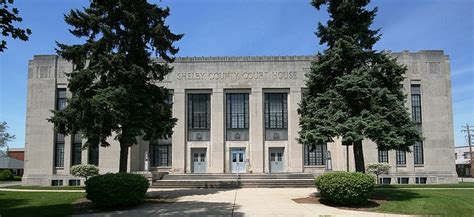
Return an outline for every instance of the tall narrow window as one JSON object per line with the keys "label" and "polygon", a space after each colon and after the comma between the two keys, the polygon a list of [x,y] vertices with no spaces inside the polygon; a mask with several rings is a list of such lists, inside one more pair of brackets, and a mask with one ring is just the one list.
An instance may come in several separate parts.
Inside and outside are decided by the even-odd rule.
{"label": "tall narrow window", "polygon": [[312,151],[312,149],[311,145],[304,145],[304,161],[305,165],[325,165],[326,158],[327,146],[326,144],[322,145],[316,145]]}
{"label": "tall narrow window", "polygon": [[64,88],[58,88],[57,91],[56,110],[64,110],[66,107],[66,89]]}
{"label": "tall narrow window", "polygon": [[56,135],[55,150],[55,167],[64,167],[64,143],[65,145],[64,135],[62,134],[57,133]]}
{"label": "tall narrow window", "polygon": [[265,93],[265,125],[266,129],[287,129],[288,125],[288,121],[287,100],[287,93]]}
{"label": "tall narrow window", "polygon": [[90,145],[88,151],[88,163],[94,165],[98,166],[99,164],[99,149],[98,145]]}
{"label": "tall narrow window", "polygon": [[82,158],[82,139],[80,134],[75,134],[73,137],[71,152],[71,166],[81,164]]}
{"label": "tall narrow window", "polygon": [[396,164],[399,165],[406,165],[406,153],[405,151],[401,151],[397,150],[396,153]]}
{"label": "tall narrow window", "polygon": [[411,87],[411,98],[412,114],[412,118],[413,122],[420,124],[422,123],[422,119],[421,102],[421,89],[419,84],[412,84]]}
{"label": "tall narrow window", "polygon": [[188,125],[189,129],[210,129],[210,94],[189,94],[188,97]]}
{"label": "tall narrow window", "polygon": [[386,163],[390,162],[388,160],[388,151],[386,150],[378,150],[378,159],[379,163]]}
{"label": "tall narrow window", "polygon": [[[418,124],[417,130],[418,128],[421,132],[422,127],[421,126],[422,122],[421,101],[421,88],[420,84],[412,84],[411,87],[411,93],[412,115],[412,120],[413,122]],[[416,165],[420,165],[424,164],[423,147],[423,143],[422,141],[418,141],[413,145],[414,157],[414,164]]]}
{"label": "tall narrow window", "polygon": [[245,93],[227,93],[226,96],[226,121],[227,129],[248,129],[249,125],[249,94]]}
{"label": "tall narrow window", "polygon": [[414,155],[414,163],[415,165],[419,165],[424,164],[423,149],[423,143],[420,141],[416,141],[413,147]]}

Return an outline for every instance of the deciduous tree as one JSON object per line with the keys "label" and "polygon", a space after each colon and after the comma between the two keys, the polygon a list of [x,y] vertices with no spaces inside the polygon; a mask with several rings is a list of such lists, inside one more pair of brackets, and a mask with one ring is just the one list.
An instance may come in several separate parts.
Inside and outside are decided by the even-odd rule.
{"label": "deciduous tree", "polygon": [[[13,7],[14,0],[0,0],[0,30],[3,37],[11,37],[15,39],[19,39],[24,41],[28,41],[28,36],[31,35],[31,30],[27,28],[25,29],[13,26],[15,22],[21,23],[23,20],[19,15],[18,9]],[[7,47],[7,43],[5,39],[0,40],[0,52],[3,52]]]}

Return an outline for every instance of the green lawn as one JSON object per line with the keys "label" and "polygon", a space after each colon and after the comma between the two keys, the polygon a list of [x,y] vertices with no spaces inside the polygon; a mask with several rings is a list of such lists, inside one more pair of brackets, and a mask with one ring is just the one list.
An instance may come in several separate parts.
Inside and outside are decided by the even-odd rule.
{"label": "green lawn", "polygon": [[54,192],[6,192],[0,191],[0,217],[20,216],[24,217],[55,216],[64,216],[72,214],[72,207],[71,203],[86,195],[83,193],[76,193]]}
{"label": "green lawn", "polygon": [[80,186],[29,186],[13,185],[15,186],[10,186],[4,187],[2,188],[11,189],[20,189],[37,190],[85,190],[85,188]]}
{"label": "green lawn", "polygon": [[375,188],[474,188],[474,182],[465,182],[461,183],[461,182],[458,184],[401,184],[383,185],[379,185]]}
{"label": "green lawn", "polygon": [[409,214],[428,215],[430,214],[448,216],[472,216],[474,213],[474,189],[464,189],[460,188],[456,189],[409,189],[387,188],[377,188],[375,191],[375,195],[382,195],[388,197],[388,201],[384,203],[380,206],[374,209],[374,211],[392,213]]}

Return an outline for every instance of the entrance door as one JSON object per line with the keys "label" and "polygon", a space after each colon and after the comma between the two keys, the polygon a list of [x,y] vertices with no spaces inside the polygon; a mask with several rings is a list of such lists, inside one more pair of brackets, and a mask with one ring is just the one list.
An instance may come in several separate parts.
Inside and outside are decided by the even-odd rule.
{"label": "entrance door", "polygon": [[283,157],[284,149],[282,148],[270,148],[269,153],[270,151],[270,156],[269,154],[270,160],[270,172],[273,173],[282,173],[284,170],[284,162]]}
{"label": "entrance door", "polygon": [[244,173],[246,172],[245,153],[245,149],[241,148],[243,149],[232,149],[231,152],[231,172],[234,173]]}
{"label": "entrance door", "polygon": [[206,149],[192,149],[192,155],[193,169],[193,173],[206,173],[206,166],[207,168],[206,159]]}

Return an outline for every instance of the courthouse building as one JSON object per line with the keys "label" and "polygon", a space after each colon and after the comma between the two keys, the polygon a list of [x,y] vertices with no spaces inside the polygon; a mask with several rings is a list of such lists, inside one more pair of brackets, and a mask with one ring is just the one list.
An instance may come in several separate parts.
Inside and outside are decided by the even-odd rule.
{"label": "courthouse building", "polygon": [[[351,146],[348,153],[340,140],[311,149],[298,143],[299,119],[297,111],[305,86],[305,75],[309,70],[314,56],[244,56],[240,57],[180,57],[173,63],[174,71],[159,84],[172,90],[168,100],[172,105],[173,116],[178,119],[171,139],[156,141],[141,140],[129,150],[128,171],[133,172],[138,171],[167,172],[171,174],[206,173],[218,174],[227,173],[263,174],[268,173],[311,173],[317,175],[329,170],[346,170],[348,154],[350,171],[354,171],[354,161]],[[414,121],[419,125],[425,139],[414,144],[412,152],[394,151],[378,151],[375,144],[367,139],[363,144],[366,163],[385,162],[391,164],[391,172],[381,180],[385,183],[451,183],[457,181],[455,167],[450,69],[449,57],[441,51],[420,51],[414,53],[406,51],[399,53],[390,53],[402,64],[407,66],[406,78],[402,84],[407,98],[406,105]],[[46,119],[52,115],[51,110],[64,108],[69,95],[65,73],[72,72],[72,64],[54,55],[37,55],[29,62],[26,137],[25,173],[22,183],[26,185],[77,185],[82,181],[70,175],[70,166],[78,164],[97,164],[101,173],[117,172],[119,165],[119,143],[110,137],[111,147],[81,149],[84,140],[78,135],[63,136],[54,132],[53,127]]]}

